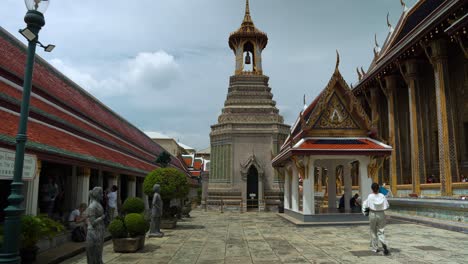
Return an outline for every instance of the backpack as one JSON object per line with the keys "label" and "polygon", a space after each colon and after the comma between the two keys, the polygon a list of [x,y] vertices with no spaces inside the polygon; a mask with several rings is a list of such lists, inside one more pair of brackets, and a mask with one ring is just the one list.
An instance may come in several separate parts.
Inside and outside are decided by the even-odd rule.
{"label": "backpack", "polygon": [[72,241],[77,242],[84,242],[86,239],[86,235],[84,229],[81,227],[76,227],[72,232]]}

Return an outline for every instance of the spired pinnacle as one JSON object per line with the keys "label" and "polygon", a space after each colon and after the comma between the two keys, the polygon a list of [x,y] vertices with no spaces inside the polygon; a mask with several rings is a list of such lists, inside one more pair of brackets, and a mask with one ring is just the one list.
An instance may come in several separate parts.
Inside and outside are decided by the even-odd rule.
{"label": "spired pinnacle", "polygon": [[253,22],[252,19],[250,15],[249,0],[246,0],[246,4],[245,13],[244,19],[242,23],[243,25],[248,24],[252,24],[253,26]]}

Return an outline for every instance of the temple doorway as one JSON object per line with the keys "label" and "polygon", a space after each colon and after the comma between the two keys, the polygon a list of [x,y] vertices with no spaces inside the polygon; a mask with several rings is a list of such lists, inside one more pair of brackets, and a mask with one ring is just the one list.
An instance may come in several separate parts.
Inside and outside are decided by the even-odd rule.
{"label": "temple doorway", "polygon": [[247,193],[246,191],[247,197],[246,196],[247,201],[247,209],[258,209],[258,170],[254,167],[256,166],[251,166],[249,169],[247,177]]}

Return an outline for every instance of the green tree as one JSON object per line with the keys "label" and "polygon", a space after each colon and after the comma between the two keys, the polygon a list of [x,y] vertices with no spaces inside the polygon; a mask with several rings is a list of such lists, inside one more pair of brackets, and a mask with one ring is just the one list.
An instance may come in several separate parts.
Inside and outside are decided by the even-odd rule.
{"label": "green tree", "polygon": [[182,198],[188,194],[189,190],[189,186],[186,175],[177,169],[173,168],[158,168],[147,175],[144,180],[144,193],[149,196],[152,196],[153,192],[153,188],[154,184],[160,184],[160,194],[163,199],[167,199]]}
{"label": "green tree", "polygon": [[166,151],[164,151],[160,153],[156,160],[156,163],[163,168],[167,167],[171,161],[171,155]]}
{"label": "green tree", "polygon": [[169,206],[171,199],[180,199],[184,198],[188,195],[189,191],[189,184],[186,175],[177,169],[173,168],[158,168],[147,175],[144,180],[143,189],[144,193],[152,198],[153,192],[153,188],[154,184],[160,184],[160,194],[163,201],[163,213],[167,215],[169,212]]}

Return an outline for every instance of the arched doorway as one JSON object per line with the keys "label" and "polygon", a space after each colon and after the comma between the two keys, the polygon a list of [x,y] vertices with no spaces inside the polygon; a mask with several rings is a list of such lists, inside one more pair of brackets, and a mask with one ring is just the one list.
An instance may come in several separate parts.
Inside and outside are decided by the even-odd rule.
{"label": "arched doorway", "polygon": [[250,166],[247,177],[247,191],[246,193],[247,197],[246,196],[247,203],[247,209],[257,209],[258,207],[258,170],[254,167],[256,166]]}

